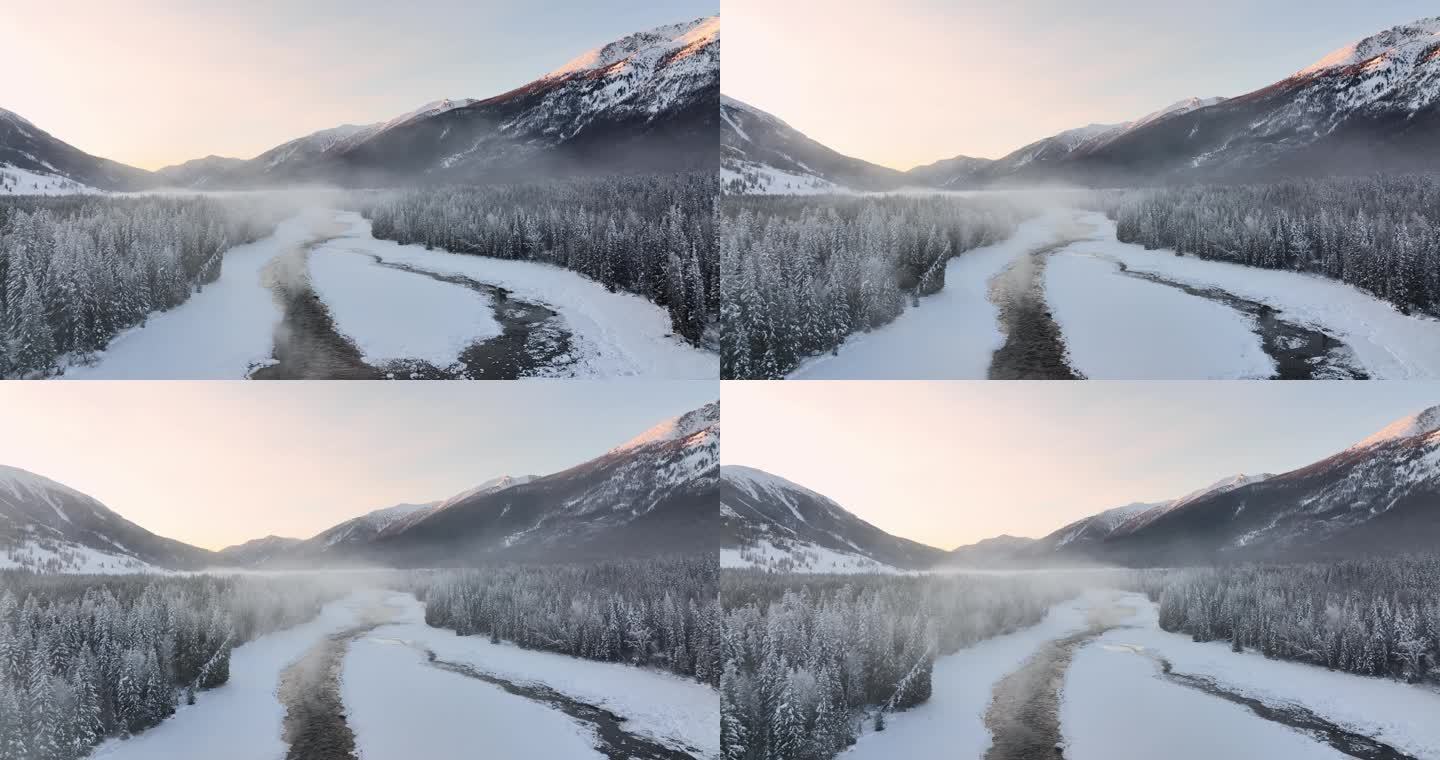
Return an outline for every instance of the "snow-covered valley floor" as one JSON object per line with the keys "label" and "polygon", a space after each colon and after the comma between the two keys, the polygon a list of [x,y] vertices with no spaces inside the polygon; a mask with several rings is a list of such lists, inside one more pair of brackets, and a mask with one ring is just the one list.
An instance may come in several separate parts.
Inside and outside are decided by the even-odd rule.
{"label": "snow-covered valley floor", "polygon": [[[1308,665],[1267,659],[1256,653],[1233,653],[1224,642],[1196,643],[1187,636],[1159,630],[1155,605],[1141,595],[1112,591],[1093,591],[1056,607],[1036,626],[978,644],[935,662],[932,699],[915,708],[892,715],[884,732],[867,732],[842,758],[934,757],[1009,759],[1054,756],[1057,743],[1071,760],[1191,759],[1283,757],[1300,760],[1343,757],[1440,758],[1440,694],[1426,688],[1339,673]],[[1024,713],[1026,721],[1007,721],[998,713]],[[1058,737],[1043,736],[1046,721],[1058,727]],[[1037,670],[1035,678],[1015,678]]]}
{"label": "snow-covered valley floor", "polygon": [[[1327,378],[1440,379],[1440,319],[1402,314],[1393,306],[1342,283],[1317,276],[1210,261],[1118,242],[1114,223],[1099,213],[1068,209],[1051,211],[1025,223],[1006,241],[958,255],[946,265],[946,287],[881,328],[849,337],[834,356],[813,357],[789,375],[801,379],[980,379],[994,375],[1005,353],[1004,378],[1014,375],[1000,300],[1009,303],[1033,285],[1046,326],[1061,339],[1053,345],[1020,346],[1033,370],[1018,376],[1039,378],[1150,379]],[[1033,281],[1011,275],[1036,270]]]}
{"label": "snow-covered valley floor", "polygon": [[175,309],[152,315],[146,322],[119,335],[87,364],[75,362],[64,370],[64,379],[239,379],[248,377],[329,378],[489,378],[574,376],[702,379],[718,377],[718,355],[692,346],[672,334],[666,311],[636,295],[612,292],[574,272],[539,263],[491,259],[381,241],[371,236],[369,223],[355,213],[312,208],[282,223],[272,236],[226,252],[221,277]]}
{"label": "snow-covered valley floor", "polygon": [[482,637],[462,637],[424,625],[423,606],[410,594],[367,589],[328,605],[317,620],[249,642],[233,651],[230,682],[198,696],[198,700],[158,726],[126,740],[107,740],[92,756],[109,760],[273,760],[301,757],[311,760],[353,756],[368,760],[502,758],[600,758],[619,741],[654,750],[632,756],[653,758],[718,757],[718,694],[713,689],[674,676],[621,664],[592,662],[490,642]]}

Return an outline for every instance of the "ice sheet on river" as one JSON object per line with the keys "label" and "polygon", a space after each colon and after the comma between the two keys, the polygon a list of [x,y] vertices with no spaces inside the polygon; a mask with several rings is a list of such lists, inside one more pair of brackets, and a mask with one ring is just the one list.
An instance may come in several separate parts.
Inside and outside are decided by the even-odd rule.
{"label": "ice sheet on river", "polygon": [[[1083,244],[1084,251],[1124,263],[1131,271],[1157,274],[1173,281],[1204,288],[1214,288],[1276,308],[1284,318],[1327,332],[1351,347],[1359,363],[1374,379],[1440,379],[1440,319],[1403,315],[1396,308],[1349,285],[1315,275],[1264,269],[1177,255],[1167,249],[1147,251],[1141,246],[1116,241],[1114,222],[1095,212],[1081,216],[1101,232],[1096,240]],[[1136,312],[1135,318],[1173,321],[1169,314]]]}
{"label": "ice sheet on river", "polygon": [[[433,272],[461,275],[508,290],[521,299],[545,305],[559,313],[575,339],[576,374],[601,377],[636,376],[675,379],[714,379],[719,376],[718,354],[696,348],[672,334],[667,312],[637,295],[608,291],[604,286],[569,270],[547,264],[459,254],[374,239],[370,233],[370,223],[353,212],[341,212],[336,218],[347,230],[346,236],[327,244],[327,248],[358,252],[380,257],[385,262],[402,264]],[[376,268],[394,278],[414,278],[418,275],[401,271]],[[338,320],[342,332],[359,328]],[[444,285],[464,291],[460,285]]]}
{"label": "ice sheet on river", "polygon": [[1090,244],[1077,244],[1052,255],[1044,274],[1045,296],[1066,343],[1068,364],[1090,379],[1266,379],[1275,373],[1275,363],[1264,351],[1251,319],[1241,312],[1164,285],[1121,275],[1113,262],[1084,254]]}

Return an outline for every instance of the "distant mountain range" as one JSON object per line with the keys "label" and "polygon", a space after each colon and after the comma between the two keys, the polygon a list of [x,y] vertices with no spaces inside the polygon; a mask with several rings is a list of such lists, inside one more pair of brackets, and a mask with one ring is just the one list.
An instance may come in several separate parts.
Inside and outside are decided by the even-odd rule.
{"label": "distant mountain range", "polygon": [[566,65],[512,91],[486,98],[436,101],[380,124],[338,126],[292,140],[249,160],[212,156],[149,172],[81,152],[8,111],[0,111],[0,166],[62,178],[99,190],[128,191],[162,187],[213,189],[263,187],[319,183],[370,187],[432,182],[489,182],[586,174],[715,169],[718,163],[717,144],[720,62],[720,21],[718,16],[638,32],[579,56]]}
{"label": "distant mountain range", "polygon": [[1308,466],[1281,474],[1232,475],[1187,495],[1160,503],[1138,503],[1107,510],[1071,523],[1040,539],[1001,536],[946,552],[892,536],[860,520],[829,499],[783,479],[750,468],[722,467],[721,500],[726,542],[722,554],[728,566],[758,566],[776,569],[815,569],[827,566],[855,571],[941,567],[978,568],[1050,567],[1097,564],[1135,566],[1220,563],[1247,560],[1331,559],[1413,551],[1433,551],[1440,543],[1440,406],[1400,420],[1343,451]]}
{"label": "distant mountain range", "polygon": [[1260,179],[1313,174],[1440,169],[1440,17],[1388,29],[1329,54],[1314,64],[1259,90],[1236,97],[1189,98],[1122,124],[1095,124],[1066,131],[1025,146],[998,160],[958,156],[902,173],[842,155],[797,132],[776,117],[727,97],[722,106],[722,172],[728,193],[780,193],[898,189],[904,187],[962,189],[1061,183],[1100,186],[1217,179]]}
{"label": "distant mountain range", "polygon": [[583,464],[549,475],[494,478],[443,501],[398,505],[352,518],[307,539],[269,536],[213,552],[155,535],[113,512],[95,499],[52,480],[16,468],[0,467],[0,569],[16,566],[56,571],[119,572],[154,569],[191,570],[214,566],[254,568],[463,566],[501,561],[545,562],[712,552],[720,521],[715,507],[719,476],[719,402],[667,421]]}

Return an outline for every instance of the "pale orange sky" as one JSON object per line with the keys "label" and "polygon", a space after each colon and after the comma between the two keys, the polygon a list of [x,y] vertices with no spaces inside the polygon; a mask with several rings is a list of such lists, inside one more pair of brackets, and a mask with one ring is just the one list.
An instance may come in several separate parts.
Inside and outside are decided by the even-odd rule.
{"label": "pale orange sky", "polygon": [[34,472],[91,495],[127,519],[159,535],[213,550],[270,534],[306,538],[347,519],[382,507],[442,499],[500,475],[550,474],[599,455],[657,423],[715,400],[715,382],[654,381],[537,383],[231,382],[0,382],[0,463]]}
{"label": "pale orange sky", "polygon": [[1188,97],[1235,96],[1266,86],[1314,62],[1334,49],[1390,27],[1436,14],[1434,0],[1388,0],[1382,3],[1357,3],[1352,0],[1212,0],[1204,3],[1127,0],[1087,3],[1070,0],[789,0],[726,0],[722,91],[773,114],[814,139],[842,153],[902,170],[958,155],[999,158],[1035,140],[1090,123],[1116,123],[1134,119]]}
{"label": "pale orange sky", "polygon": [[63,141],[92,154],[150,170],[213,154],[246,159],[306,134],[347,123],[362,124],[384,121],[441,98],[489,97],[534,80],[584,52],[633,32],[715,14],[714,0],[618,0],[601,4],[580,0],[406,0],[42,0],[4,0],[0,14],[0,107],[16,112]]}
{"label": "pale orange sky", "polygon": [[955,382],[731,381],[722,383],[725,435],[721,462],[758,467],[830,497],[846,509],[886,531],[947,550],[1000,534],[1041,537],[1081,517],[1124,504],[1176,498],[1232,474],[1287,471],[1336,453],[1393,421],[1440,402],[1440,382],[1106,382]]}

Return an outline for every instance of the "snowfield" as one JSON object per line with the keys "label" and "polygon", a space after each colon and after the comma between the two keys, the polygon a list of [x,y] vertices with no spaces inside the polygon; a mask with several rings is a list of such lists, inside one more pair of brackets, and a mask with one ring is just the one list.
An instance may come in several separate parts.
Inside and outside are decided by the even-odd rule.
{"label": "snowfield", "polygon": [[1069,246],[1051,256],[1044,272],[1045,297],[1066,344],[1068,364],[1089,379],[1159,380],[1164,379],[1267,379],[1277,371],[1274,360],[1264,352],[1252,319],[1241,312],[1167,286],[1119,274],[1113,262],[1087,255],[1088,243]]}
{"label": "snowfield", "polygon": [[163,574],[169,572],[127,555],[104,552],[73,542],[48,540],[43,544],[32,541],[23,541],[17,546],[0,549],[0,570],[23,567],[34,568],[51,562],[59,566],[59,572],[74,574],[116,574],[149,573]]}
{"label": "snowfield", "polygon": [[[1269,703],[1291,703],[1301,705],[1320,716],[1348,730],[1375,738],[1418,758],[1440,758],[1440,692],[1387,679],[1363,677],[1296,662],[1268,659],[1256,652],[1233,653],[1225,642],[1194,643],[1188,635],[1164,632],[1157,627],[1158,607],[1140,595],[1130,595],[1125,601],[1139,610],[1127,627],[1114,630],[1102,637],[1105,642],[1121,647],[1138,647],[1156,653],[1170,661],[1175,672],[1209,677],[1231,689]],[[1127,654],[1131,658],[1155,670],[1143,656]],[[1226,756],[1222,751],[1205,757]]]}
{"label": "snowfield", "polygon": [[331,211],[311,210],[280,224],[273,236],[228,250],[223,257],[221,277],[175,309],[151,315],[145,323],[118,334],[90,366],[71,366],[64,371],[63,379],[243,379],[253,368],[271,362],[275,330],[283,316],[269,289],[261,283],[261,271],[272,258],[336,231]]}
{"label": "snowfield", "polygon": [[600,758],[585,728],[558,711],[503,691],[500,687],[428,666],[423,654],[401,643],[372,636],[354,642],[345,659],[342,694],[361,760],[472,760],[483,747],[483,757],[498,760],[530,760],[534,758]]}
{"label": "snowfield", "polygon": [[[335,219],[346,228],[345,236],[329,243],[330,247],[379,256],[383,261],[403,264],[438,273],[462,275],[509,290],[520,299],[546,305],[560,314],[567,328],[573,333],[578,361],[576,374],[599,377],[640,376],[675,379],[713,379],[718,377],[718,355],[689,345],[671,332],[667,312],[637,295],[608,291],[604,286],[572,271],[545,264],[452,253],[372,238],[369,222],[353,212],[341,212]],[[417,277],[405,272],[383,270],[397,277]]]}
{"label": "snowfield", "polygon": [[946,264],[945,287],[940,292],[920,300],[920,307],[909,308],[892,322],[870,332],[850,335],[834,356],[827,354],[807,360],[788,376],[793,379],[986,379],[994,351],[1006,341],[999,322],[999,310],[988,296],[990,281],[1026,253],[1091,233],[1089,228],[1078,223],[1070,212],[1051,212],[1022,223],[1009,239],[957,255]]}
{"label": "snowfield", "polygon": [[408,358],[419,359],[443,369],[457,362],[462,351],[474,342],[498,336],[502,331],[489,298],[472,290],[422,276],[383,268],[363,256],[329,244],[314,249],[309,258],[311,281],[316,293],[326,304],[338,330],[358,346],[367,364],[377,365]]}
{"label": "snowfield", "polygon": [[[1286,319],[1333,334],[1353,349],[1357,359],[1374,379],[1440,379],[1440,319],[1403,315],[1394,307],[1351,286],[1314,275],[1276,270],[1270,270],[1177,255],[1165,249],[1146,251],[1142,246],[1117,242],[1115,238],[1115,223],[1099,213],[1086,213],[1081,218],[1101,231],[1098,238],[1085,244],[1084,250],[1123,263],[1133,271],[1151,273],[1189,285],[1224,290],[1245,299],[1268,304]],[[1167,324],[1177,322],[1166,315]]]}
{"label": "snowfield", "polygon": [[0,164],[0,195],[30,195],[51,196],[81,194],[106,194],[105,192],[61,176],[37,173],[5,164]]}
{"label": "snowfield", "polygon": [[720,548],[720,564],[722,568],[741,569],[751,568],[801,573],[824,573],[835,574],[880,573],[890,574],[903,572],[895,568],[859,554],[838,551],[806,542],[785,540],[779,545],[767,539],[760,539],[753,544],[739,548]]}
{"label": "snowfield", "polygon": [[747,182],[747,177],[758,182],[758,186],[746,190],[746,194],[767,195],[850,194],[850,190],[817,176],[798,174],[767,165],[744,161],[726,161],[726,165],[721,167],[719,176],[722,188],[733,182]]}
{"label": "snowfield", "polygon": [[1289,760],[1327,760],[1347,757],[1285,726],[1257,718],[1248,708],[1156,679],[1157,666],[1149,660],[1109,643],[1119,631],[1114,631],[1076,653],[1066,677],[1061,712],[1066,739],[1064,756],[1073,760],[1151,760],[1162,757],[1173,760],[1212,760],[1216,758],[1285,758]]}
{"label": "snowfield", "polygon": [[720,753],[718,732],[719,692],[702,684],[667,673],[625,665],[572,658],[555,653],[527,650],[508,644],[492,644],[483,636],[456,636],[452,631],[426,626],[423,607],[414,597],[394,594],[390,603],[404,606],[399,622],[377,628],[366,638],[391,640],[428,648],[443,660],[461,663],[514,682],[539,682],[576,700],[598,705],[626,718],[625,728],[682,751],[697,752],[706,758],[718,758]]}

